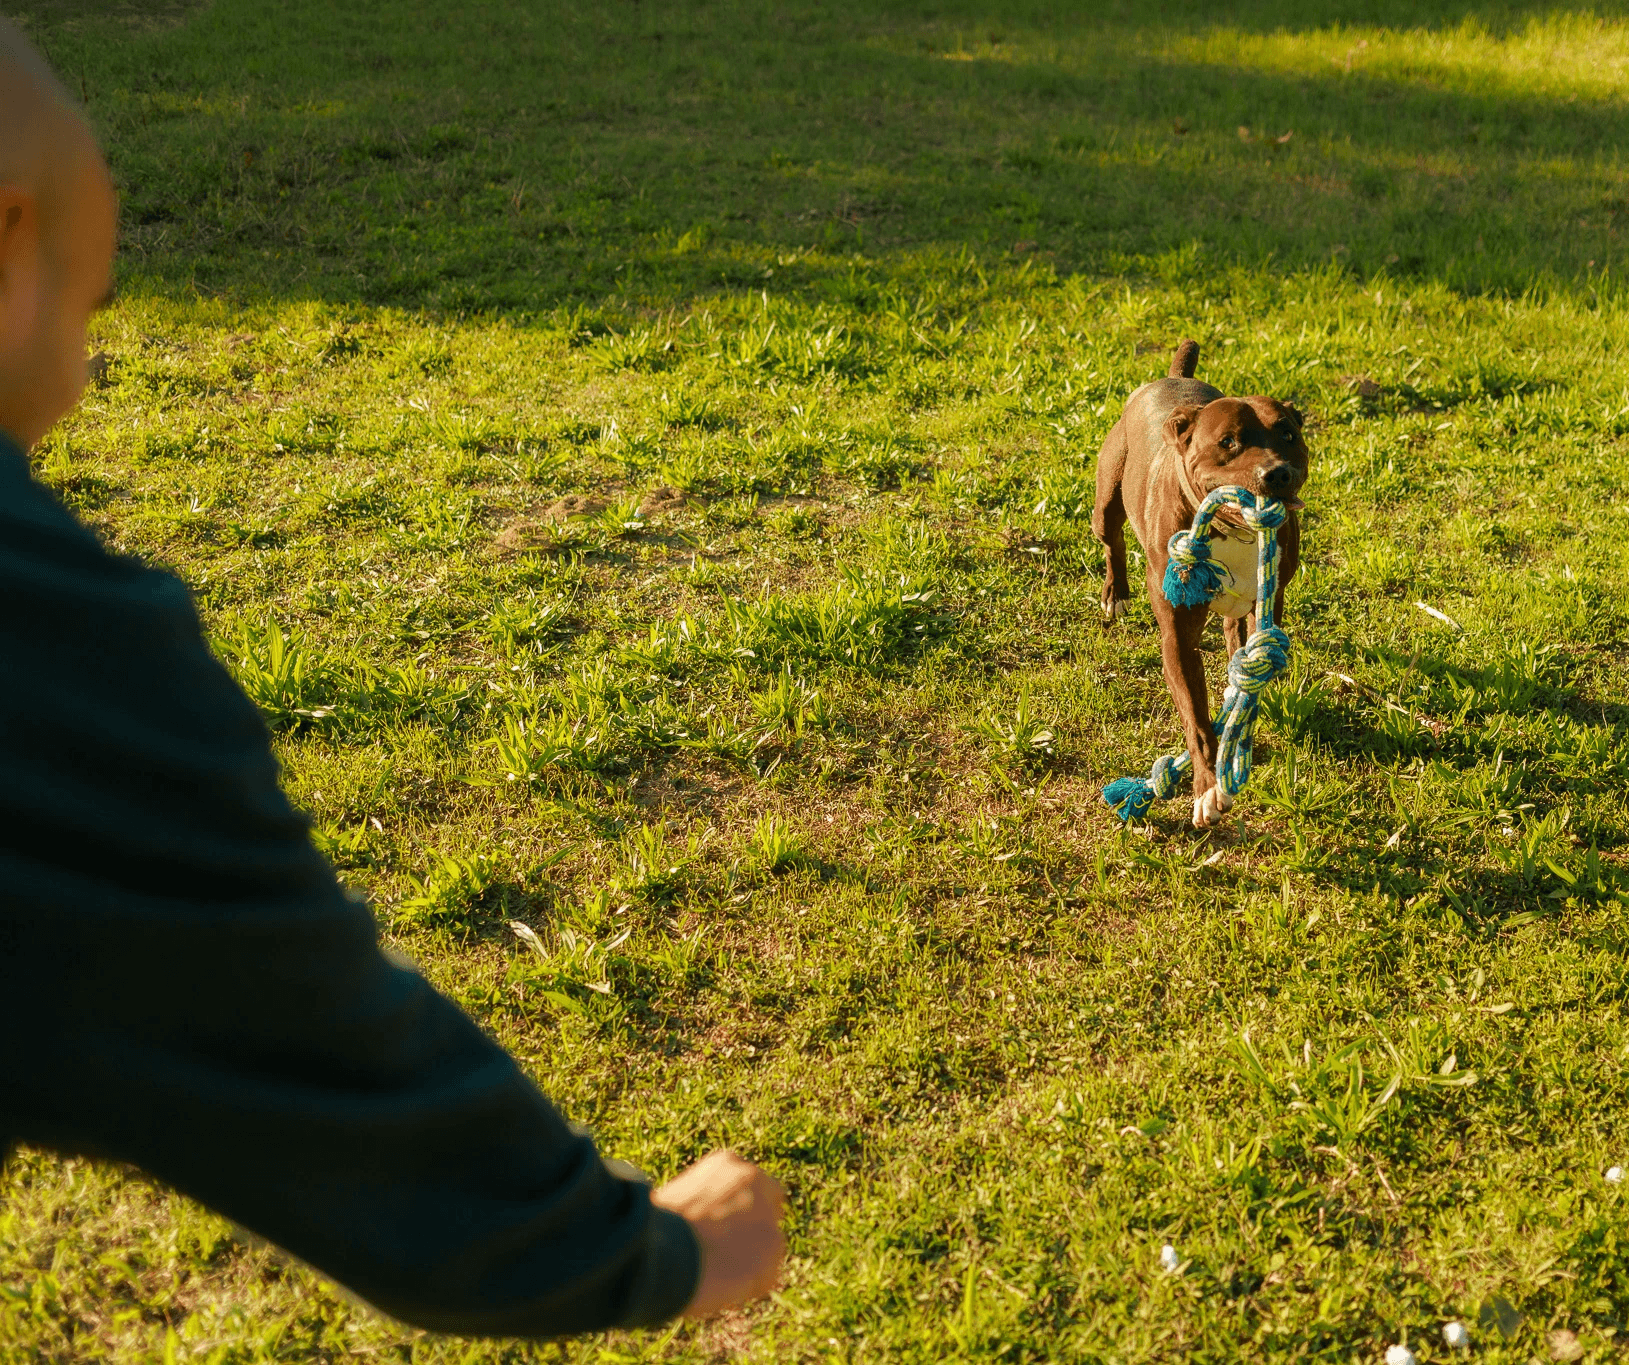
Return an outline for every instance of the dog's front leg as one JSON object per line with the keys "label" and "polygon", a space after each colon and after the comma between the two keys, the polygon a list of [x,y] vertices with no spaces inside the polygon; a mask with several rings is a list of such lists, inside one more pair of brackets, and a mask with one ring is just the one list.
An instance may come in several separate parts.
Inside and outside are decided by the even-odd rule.
{"label": "dog's front leg", "polygon": [[1187,748],[1193,764],[1193,825],[1206,829],[1230,809],[1233,801],[1217,781],[1215,770],[1217,743],[1211,720],[1203,661],[1198,644],[1208,618],[1208,608],[1174,608],[1160,593],[1152,598],[1161,638],[1162,660],[1166,682],[1184,729]]}

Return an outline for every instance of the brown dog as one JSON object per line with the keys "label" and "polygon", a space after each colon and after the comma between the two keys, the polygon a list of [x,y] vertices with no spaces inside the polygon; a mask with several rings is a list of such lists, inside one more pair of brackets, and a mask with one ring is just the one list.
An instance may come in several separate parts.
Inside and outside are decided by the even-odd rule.
{"label": "brown dog", "polygon": [[1277,535],[1281,558],[1274,620],[1281,618],[1284,589],[1298,567],[1300,498],[1296,497],[1308,470],[1308,453],[1302,438],[1303,418],[1292,405],[1267,397],[1230,398],[1193,377],[1200,350],[1193,340],[1182,341],[1166,377],[1144,385],[1133,393],[1099,453],[1093,526],[1108,555],[1102,605],[1111,622],[1125,611],[1130,599],[1124,526],[1128,518],[1144,550],[1147,590],[1160,632],[1164,676],[1182,722],[1193,767],[1193,825],[1205,829],[1231,808],[1232,800],[1216,779],[1217,740],[1213,732],[1199,641],[1210,613],[1221,615],[1230,658],[1256,628],[1257,540],[1227,508],[1215,521],[1212,552],[1233,578],[1207,608],[1174,607],[1162,593],[1170,537],[1190,526],[1202,499],[1216,487],[1235,486],[1282,501],[1291,511]]}

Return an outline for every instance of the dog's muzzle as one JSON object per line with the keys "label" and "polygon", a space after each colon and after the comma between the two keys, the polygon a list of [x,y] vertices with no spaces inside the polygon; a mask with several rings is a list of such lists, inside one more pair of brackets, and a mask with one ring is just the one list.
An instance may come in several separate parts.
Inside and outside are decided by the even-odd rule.
{"label": "dog's muzzle", "polygon": [[1291,510],[1299,510],[1305,505],[1296,494],[1306,479],[1304,473],[1293,465],[1286,463],[1274,465],[1262,471],[1259,477],[1262,492],[1267,496],[1282,502]]}

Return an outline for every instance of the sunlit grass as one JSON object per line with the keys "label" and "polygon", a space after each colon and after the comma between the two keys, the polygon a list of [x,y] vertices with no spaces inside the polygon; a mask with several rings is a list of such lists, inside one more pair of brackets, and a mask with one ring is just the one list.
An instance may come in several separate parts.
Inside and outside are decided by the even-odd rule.
{"label": "sunlit grass", "polygon": [[[0,1349],[19,1360],[600,1359],[1349,1359],[1404,1338],[1427,1360],[1447,1317],[1471,1323],[1481,1358],[1528,1361],[1562,1327],[1604,1358],[1629,1326],[1617,1191],[1600,1174],[1624,1158],[1629,598],[1621,496],[1629,403],[1616,231],[1623,24],[1579,15],[1375,13],[1372,28],[1271,4],[1194,25],[1175,10],[1107,10],[1097,27],[1013,11],[886,17],[709,6],[549,13],[495,4],[424,34],[393,8],[211,6],[158,29],[103,24],[64,0],[41,31],[64,69],[80,70],[125,193],[127,249],[119,303],[97,322],[107,379],[38,453],[39,474],[115,547],[174,567],[193,585],[216,650],[264,709],[290,789],[345,878],[371,896],[384,936],[481,1021],[608,1150],[661,1176],[721,1141],[766,1162],[792,1189],[792,1267],[780,1297],[720,1326],[542,1349],[416,1339],[233,1237],[224,1222],[110,1169],[26,1152],[7,1179],[0,1230]],[[1228,390],[1291,396],[1315,417],[1305,565],[1289,593],[1293,673],[1266,697],[1256,775],[1225,831],[1196,835],[1179,800],[1122,834],[1095,793],[1179,742],[1146,604],[1113,632],[1100,626],[1092,459],[1122,400],[1187,335],[1203,344],[1202,376]]]}

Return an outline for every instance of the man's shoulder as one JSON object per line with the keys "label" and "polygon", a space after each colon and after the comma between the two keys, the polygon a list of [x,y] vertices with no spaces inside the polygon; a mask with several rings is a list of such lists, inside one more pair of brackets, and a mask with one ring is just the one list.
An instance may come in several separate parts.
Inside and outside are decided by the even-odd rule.
{"label": "man's shoulder", "polygon": [[93,532],[72,514],[53,491],[35,479],[22,452],[0,433],[0,598],[9,597],[15,602],[32,597],[60,601],[79,598],[119,603],[122,607],[190,611],[190,596],[180,581],[133,558],[110,551]]}
{"label": "man's shoulder", "polygon": [[101,550],[100,543],[91,531],[80,523],[63,505],[57,495],[33,477],[27,457],[4,433],[0,431],[0,530],[6,533],[8,539],[32,534],[44,542],[60,540],[65,548]]}

